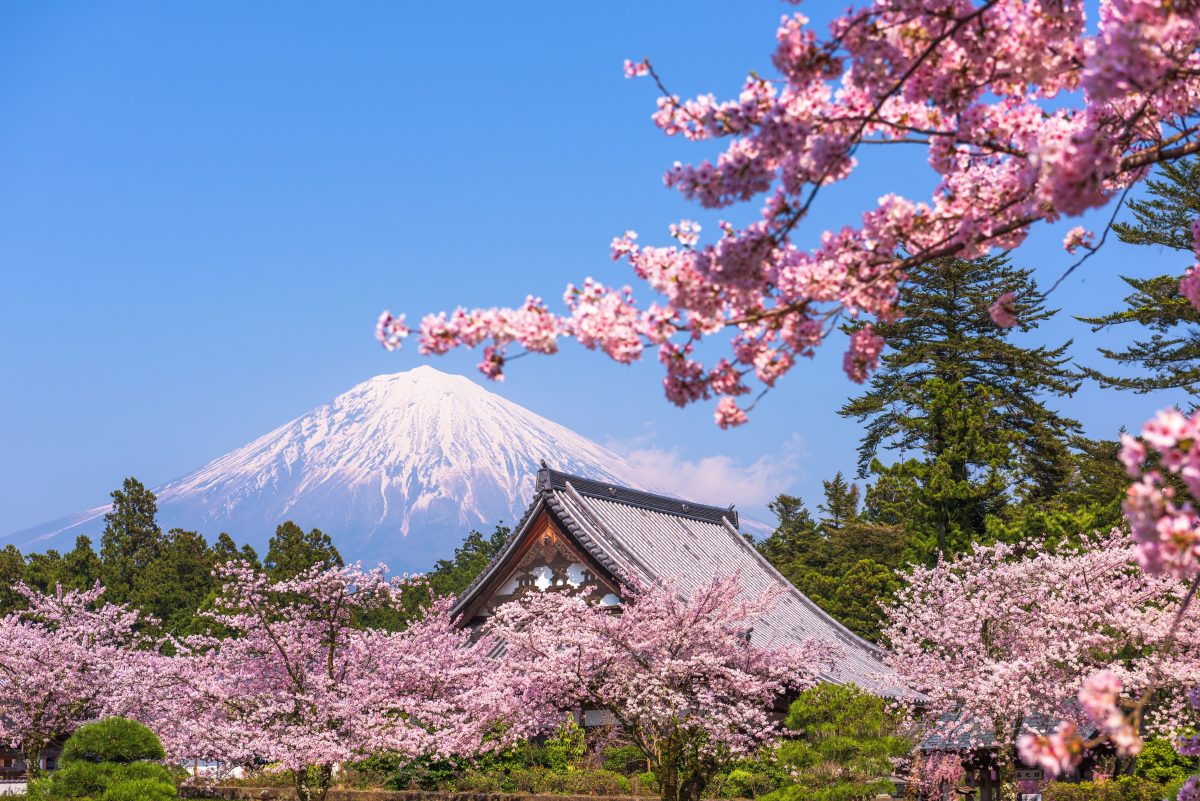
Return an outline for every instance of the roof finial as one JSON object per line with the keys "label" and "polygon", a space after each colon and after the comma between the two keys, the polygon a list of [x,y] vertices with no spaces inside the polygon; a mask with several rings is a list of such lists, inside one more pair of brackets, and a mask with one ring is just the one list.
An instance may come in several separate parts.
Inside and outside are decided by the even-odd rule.
{"label": "roof finial", "polygon": [[540,467],[543,469],[549,469],[546,461],[543,457],[540,461]]}
{"label": "roof finial", "polygon": [[728,507],[727,511],[733,511],[735,508],[735,504],[731,502]]}

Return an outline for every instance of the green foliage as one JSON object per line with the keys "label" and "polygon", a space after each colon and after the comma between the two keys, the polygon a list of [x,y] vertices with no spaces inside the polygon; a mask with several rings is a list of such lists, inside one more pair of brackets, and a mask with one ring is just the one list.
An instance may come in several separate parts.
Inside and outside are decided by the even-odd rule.
{"label": "green foliage", "polygon": [[1180,755],[1171,742],[1164,739],[1152,739],[1144,742],[1143,748],[1136,758],[1134,776],[1161,784],[1166,784],[1179,782],[1200,771],[1200,758]]}
{"label": "green foliage", "polygon": [[542,745],[542,764],[551,771],[568,771],[576,768],[583,759],[586,751],[586,745],[583,730],[572,717],[567,717],[565,721]]}
{"label": "green foliage", "polygon": [[792,778],[792,783],[766,796],[774,801],[848,801],[894,791],[894,786],[886,778],[892,771],[891,758],[906,755],[913,744],[897,734],[900,723],[887,711],[884,701],[850,686],[821,684],[802,693],[791,705],[785,724],[795,735],[780,744],[777,750],[778,769]]}
{"label": "green foliage", "polygon": [[326,566],[343,566],[344,561],[328,535],[315,528],[306,533],[292,521],[287,521],[278,526],[269,542],[264,567],[272,579],[279,580],[291,578],[319,563]]}
{"label": "green foliage", "polygon": [[[1071,464],[1071,441],[1080,424],[1046,407],[1045,397],[1071,395],[1079,386],[1080,376],[1068,366],[1068,343],[1055,347],[1025,346],[1014,341],[1018,334],[1030,332],[1057,312],[1044,306],[1030,270],[1014,268],[1005,255],[974,260],[942,259],[915,269],[901,292],[905,317],[876,327],[889,346],[866,391],[843,406],[839,413],[865,425],[858,451],[859,477],[875,476],[886,485],[884,496],[901,502],[880,504],[884,522],[899,523],[914,536],[912,557],[929,562],[940,552],[957,552],[983,537],[988,516],[999,514],[1009,501],[1050,498],[1063,488]],[[998,328],[990,319],[987,306],[1006,290],[1023,299],[1017,328]],[[898,462],[886,465],[880,458],[885,450],[901,456]]]}
{"label": "green foliage", "polygon": [[14,545],[10,544],[0,550],[0,617],[24,606],[24,601],[11,587],[23,578],[26,567],[25,559],[18,549]]}
{"label": "green foliage", "polygon": [[101,539],[101,578],[106,588],[106,600],[118,603],[130,601],[135,581],[147,568],[159,552],[163,534],[156,521],[157,503],[156,496],[134,477],[125,478],[122,489],[112,492],[113,509],[104,516],[105,526]]}
{"label": "green foliage", "polygon": [[1162,801],[1166,796],[1166,787],[1162,784],[1137,777],[1123,776],[1115,779],[1095,782],[1068,783],[1064,782],[1051,782],[1044,787],[1042,793],[1043,801]]}
{"label": "green foliage", "polygon": [[[1121,277],[1133,291],[1125,300],[1124,308],[1106,315],[1077,318],[1098,330],[1111,326],[1130,325],[1150,333],[1148,339],[1137,339],[1122,351],[1099,349],[1103,356],[1121,368],[1136,368],[1140,374],[1132,376],[1111,375],[1101,370],[1085,369],[1085,374],[1106,388],[1126,389],[1141,393],[1162,389],[1183,389],[1196,398],[1200,392],[1200,315],[1179,292],[1179,275],[1164,275],[1145,279]],[[1200,160],[1193,158],[1159,166],[1157,177],[1147,181],[1147,199],[1128,202],[1135,221],[1115,223],[1113,230],[1124,243],[1170,248],[1190,254],[1179,258],[1180,273],[1193,260],[1190,255],[1192,245],[1191,224],[1200,214]]]}
{"label": "green foliage", "polygon": [[641,750],[633,745],[626,744],[605,749],[602,755],[601,765],[604,769],[629,775],[644,772],[647,760]]}
{"label": "green foliage", "polygon": [[159,760],[166,757],[159,740],[148,728],[134,721],[121,718],[109,718],[80,727],[64,744],[61,769],[30,784],[28,794],[30,801],[65,801],[72,798],[81,801],[166,801],[177,796],[170,769],[147,760]]}
{"label": "green foliage", "polygon": [[144,779],[135,779],[116,782],[108,786],[101,797],[101,801],[168,801],[177,797],[176,789],[173,783]]}
{"label": "green foliage", "polygon": [[630,779],[618,773],[602,769],[596,770],[583,769],[565,772],[538,766],[513,770],[507,773],[473,771],[466,773],[453,782],[452,789],[459,792],[490,793],[500,792],[509,793],[575,795],[629,795],[633,790],[633,784]]}
{"label": "green foliage", "polygon": [[147,760],[160,760],[165,758],[165,753],[157,736],[148,728],[140,723],[126,718],[113,717],[82,726],[69,737],[63,747],[61,758],[64,765],[80,762],[126,764]]}
{"label": "green foliage", "polygon": [[877,637],[882,616],[880,600],[888,597],[899,585],[895,569],[901,565],[908,537],[900,527],[867,519],[857,509],[858,490],[838,473],[833,480],[825,482],[825,499],[819,506],[825,516],[815,522],[801,500],[792,496],[780,495],[769,505],[779,518],[777,530],[755,546],[788,580],[822,608],[859,635],[869,638]]}

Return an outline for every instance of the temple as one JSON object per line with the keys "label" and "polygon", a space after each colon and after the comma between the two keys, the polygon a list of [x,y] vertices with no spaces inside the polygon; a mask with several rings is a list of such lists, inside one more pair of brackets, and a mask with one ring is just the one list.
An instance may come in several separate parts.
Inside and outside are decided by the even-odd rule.
{"label": "temple", "polygon": [[846,629],[800,592],[764,559],[738,530],[738,514],[731,508],[720,508],[630,489],[543,468],[538,472],[535,497],[500,552],[460,596],[454,610],[467,625],[480,625],[496,607],[527,592],[555,587],[586,594],[600,605],[619,605],[621,585],[634,580],[648,583],[672,577],[684,593],[719,575],[739,571],[746,593],[780,590],[779,604],[752,627],[751,638],[760,645],[774,646],[820,639],[836,644],[842,657],[824,679],[839,683],[852,683],[877,695],[895,697],[905,692],[882,661],[882,650]]}

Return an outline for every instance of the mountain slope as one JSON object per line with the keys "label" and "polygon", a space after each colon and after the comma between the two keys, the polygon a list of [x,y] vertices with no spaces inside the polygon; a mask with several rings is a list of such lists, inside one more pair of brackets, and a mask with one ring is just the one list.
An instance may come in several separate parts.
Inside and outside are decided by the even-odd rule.
{"label": "mountain slope", "polygon": [[[489,530],[497,521],[515,522],[532,496],[535,472],[541,459],[556,469],[637,487],[634,468],[620,456],[463,378],[423,365],[408,372],[379,376],[357,385],[334,400],[175,481],[157,487],[161,525],[197,530],[212,539],[221,530],[262,550],[277,524],[287,519],[328,532],[347,560],[384,561],[394,570],[425,569],[437,558],[449,556],[470,528]],[[78,532],[98,538],[107,507],[99,507],[5,537],[26,551],[68,546]]]}

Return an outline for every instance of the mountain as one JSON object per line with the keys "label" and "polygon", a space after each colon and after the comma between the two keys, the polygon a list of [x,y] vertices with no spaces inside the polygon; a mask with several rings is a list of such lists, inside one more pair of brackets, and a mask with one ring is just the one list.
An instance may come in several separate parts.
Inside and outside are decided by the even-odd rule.
{"label": "mountain", "polygon": [[[212,539],[222,530],[262,551],[276,526],[287,519],[328,532],[346,560],[385,561],[393,571],[427,569],[436,558],[448,557],[472,527],[489,532],[498,521],[517,521],[534,493],[534,476],[542,459],[555,469],[639,488],[634,468],[619,455],[464,378],[423,365],[410,371],[372,378],[310,412],[172,482],[157,487],[160,525],[197,530]],[[101,506],[5,537],[25,551],[70,547],[76,534],[85,533],[98,540],[108,506]]]}

